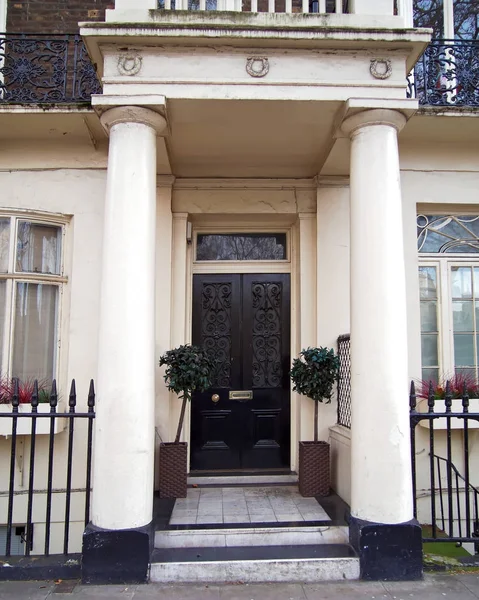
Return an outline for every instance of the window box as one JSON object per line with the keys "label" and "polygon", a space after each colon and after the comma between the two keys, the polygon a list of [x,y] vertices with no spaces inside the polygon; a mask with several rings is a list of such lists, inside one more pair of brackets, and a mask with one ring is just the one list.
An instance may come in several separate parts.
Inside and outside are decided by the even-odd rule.
{"label": "window box", "polygon": [[[32,418],[26,417],[17,418],[17,435],[31,435]],[[51,419],[42,417],[36,419],[36,433],[42,435],[50,433],[50,429]],[[0,436],[11,436],[13,423],[12,418],[0,417]],[[66,425],[66,419],[57,417],[54,420],[54,434],[58,433],[64,430]],[[12,404],[0,404],[0,414],[12,414]],[[38,404],[38,414],[46,414],[50,412],[50,404]],[[26,413],[31,414],[31,404],[19,404],[19,414]],[[57,406],[57,415],[63,412],[59,406]]]}
{"label": "window box", "polygon": [[[422,398],[417,401],[416,411],[420,413],[425,413],[429,412],[428,402],[426,398]],[[456,399],[452,399],[452,403],[451,412],[463,413],[462,401],[461,397]],[[479,413],[479,398],[471,398],[469,401],[469,413]],[[434,420],[434,429],[442,430],[447,428],[447,418],[439,418]],[[440,414],[445,413],[445,405],[444,400],[436,400],[434,408],[434,414]],[[451,418],[451,429],[458,429],[463,430],[464,426],[464,420],[457,418]],[[479,429],[479,422],[468,418],[468,429]],[[422,427],[429,429],[429,420],[421,420],[418,424]]]}

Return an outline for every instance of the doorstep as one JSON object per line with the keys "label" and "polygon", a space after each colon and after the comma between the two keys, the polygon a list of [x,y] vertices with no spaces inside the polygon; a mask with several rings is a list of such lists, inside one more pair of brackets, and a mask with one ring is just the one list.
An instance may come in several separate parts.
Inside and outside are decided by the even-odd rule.
{"label": "doorstep", "polygon": [[290,582],[311,583],[325,581],[334,581],[355,580],[359,578],[359,560],[348,545],[335,544],[318,546],[281,546],[232,548],[182,549],[154,550],[150,571],[150,581],[160,583],[267,583]]}
{"label": "doorstep", "polygon": [[310,582],[355,579],[359,578],[359,561],[349,544],[349,530],[347,525],[348,507],[337,495],[332,494],[326,498],[301,498],[296,484],[243,486],[207,483],[188,488],[188,498],[168,501],[157,499],[155,546],[150,571],[150,581],[157,582],[208,583],[306,581]]}

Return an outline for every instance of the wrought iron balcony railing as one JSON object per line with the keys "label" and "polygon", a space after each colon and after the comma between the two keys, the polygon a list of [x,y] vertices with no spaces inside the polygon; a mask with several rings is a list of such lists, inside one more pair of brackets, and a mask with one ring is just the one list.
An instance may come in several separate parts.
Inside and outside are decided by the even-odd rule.
{"label": "wrought iron balcony railing", "polygon": [[479,40],[464,41],[460,40],[433,40],[417,63],[413,72],[408,79],[408,97],[416,97],[421,105],[440,106],[475,107],[479,106]]}
{"label": "wrought iron balcony railing", "polygon": [[[91,95],[101,93],[101,85],[82,40],[78,33],[58,36],[23,34],[0,34],[0,104],[90,104]],[[416,97],[421,105],[471,107],[479,107],[479,41],[434,40],[428,47],[408,79],[407,97]]]}
{"label": "wrought iron balcony railing", "polygon": [[0,104],[90,104],[91,95],[101,93],[101,87],[97,77],[95,68],[89,57],[81,37],[75,34],[61,35],[0,34]]}

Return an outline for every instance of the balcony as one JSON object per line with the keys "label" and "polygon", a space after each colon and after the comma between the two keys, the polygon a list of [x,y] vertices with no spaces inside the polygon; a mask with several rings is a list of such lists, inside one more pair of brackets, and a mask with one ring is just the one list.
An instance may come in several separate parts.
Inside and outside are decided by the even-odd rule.
{"label": "balcony", "polygon": [[60,36],[20,34],[0,34],[0,104],[32,105],[83,104],[90,105],[92,94],[101,93],[101,86],[97,77],[95,68],[89,57],[81,37],[73,34]]}
{"label": "balcony", "polygon": [[479,40],[468,41],[448,40],[433,40],[417,63],[413,72],[408,79],[408,98],[416,97],[422,106],[454,107],[479,107]]}
{"label": "balcony", "polygon": [[[101,93],[101,85],[81,37],[74,34],[57,36],[22,34],[0,34],[0,104],[21,105],[90,105],[91,95]],[[419,60],[408,79],[407,98],[416,97],[422,106],[453,107],[479,107],[479,41],[433,40]],[[312,10],[330,9],[334,6],[335,11],[345,10],[348,6],[342,2],[327,3],[314,0],[310,5]],[[290,5],[299,9],[301,0],[283,0],[287,9]],[[272,10],[280,0],[263,0],[269,2]],[[207,3],[214,0],[198,0],[200,9]],[[168,9],[174,9],[170,1],[166,0]],[[255,9],[257,0],[249,0]]]}

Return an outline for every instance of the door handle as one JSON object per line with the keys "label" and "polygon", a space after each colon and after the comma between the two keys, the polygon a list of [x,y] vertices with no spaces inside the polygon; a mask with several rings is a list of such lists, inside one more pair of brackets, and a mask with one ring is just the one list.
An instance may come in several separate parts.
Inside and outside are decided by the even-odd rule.
{"label": "door handle", "polygon": [[216,404],[217,403],[219,402],[220,398],[221,397],[217,394],[213,394],[211,398],[212,402]]}

